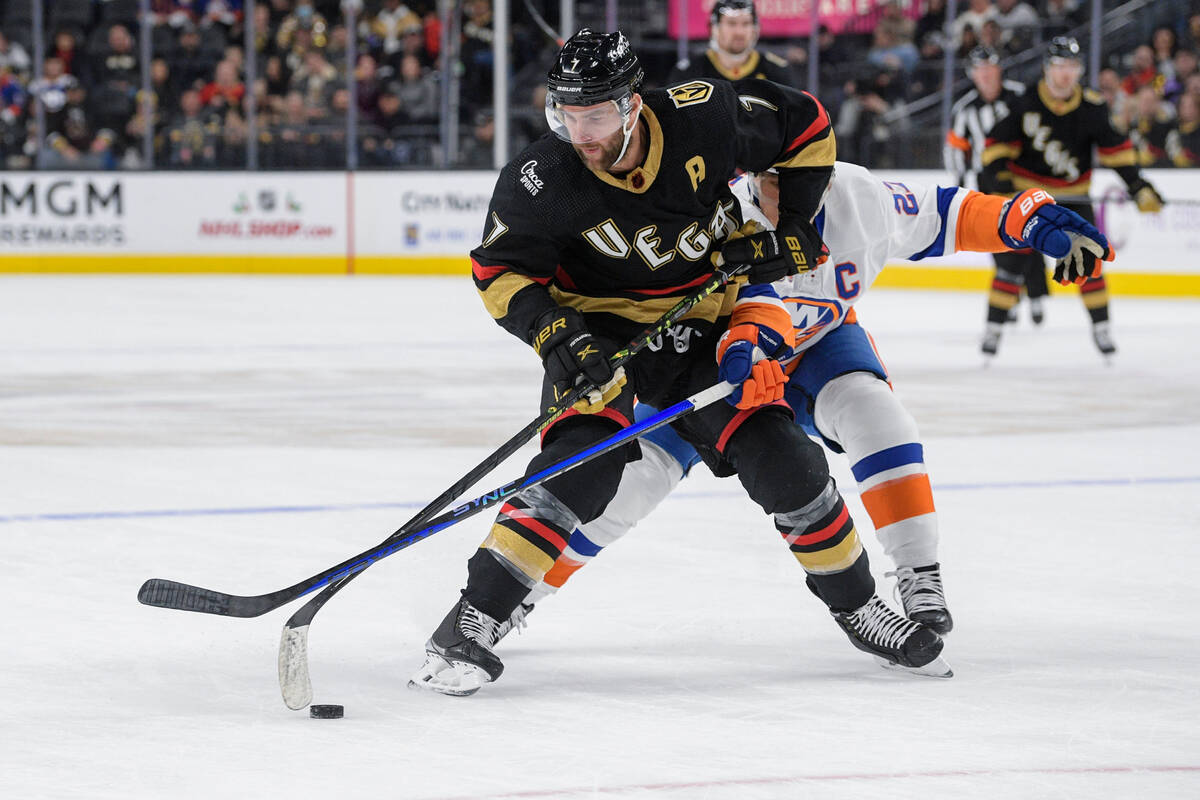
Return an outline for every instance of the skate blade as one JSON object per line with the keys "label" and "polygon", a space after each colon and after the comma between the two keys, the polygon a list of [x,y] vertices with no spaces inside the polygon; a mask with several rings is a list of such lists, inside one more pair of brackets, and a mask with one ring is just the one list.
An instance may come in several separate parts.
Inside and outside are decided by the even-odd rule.
{"label": "skate blade", "polygon": [[909,667],[896,663],[891,662],[879,656],[872,656],[881,667],[888,670],[921,677],[940,678],[947,679],[953,677],[953,670],[945,659],[939,656],[924,666],[918,667]]}
{"label": "skate blade", "polygon": [[434,653],[427,652],[425,663],[409,681],[407,685],[409,689],[434,692],[448,696],[463,697],[472,695],[480,689],[482,684],[491,680],[487,672],[474,665],[458,661],[449,661]]}

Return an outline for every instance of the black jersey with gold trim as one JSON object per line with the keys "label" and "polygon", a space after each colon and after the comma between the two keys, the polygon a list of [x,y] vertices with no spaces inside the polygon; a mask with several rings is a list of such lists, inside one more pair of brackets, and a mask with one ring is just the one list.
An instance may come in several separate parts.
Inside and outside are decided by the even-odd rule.
{"label": "black jersey with gold trim", "polygon": [[1014,105],[1009,115],[999,120],[988,134],[982,160],[984,172],[1006,184],[1004,172],[1011,174],[1011,186],[1016,192],[1029,188],[1041,188],[1067,195],[1083,195],[1087,193],[1093,168],[1093,148],[1099,165],[1115,169],[1128,184],[1138,179],[1137,154],[1129,138],[1113,129],[1107,104],[1100,93],[1078,87],[1067,100],[1058,100],[1052,97],[1043,81],[1031,87]]}
{"label": "black jersey with gold trim", "polygon": [[668,86],[694,79],[721,79],[731,81],[736,81],[748,78],[769,80],[789,86],[794,85],[795,81],[791,67],[785,59],[767,51],[753,50],[745,62],[735,68],[727,68],[721,64],[715,51],[709,48],[703,54],[676,65],[668,79]]}
{"label": "black jersey with gold trim", "polygon": [[[728,184],[736,168],[759,171],[775,166],[781,171],[782,201],[811,218],[831,171],[837,148],[826,110],[808,94],[767,81],[728,82],[695,80],[665,89],[645,91],[640,122],[647,135],[648,151],[642,164],[620,177],[588,169],[569,144],[547,133],[502,169],[489,207],[483,241],[471,254],[474,280],[489,313],[509,331],[528,343],[533,320],[555,305],[573,306],[614,336],[633,336],[712,274],[711,254],[743,221]],[[733,292],[712,297],[689,312],[690,319],[711,322],[728,312]]]}

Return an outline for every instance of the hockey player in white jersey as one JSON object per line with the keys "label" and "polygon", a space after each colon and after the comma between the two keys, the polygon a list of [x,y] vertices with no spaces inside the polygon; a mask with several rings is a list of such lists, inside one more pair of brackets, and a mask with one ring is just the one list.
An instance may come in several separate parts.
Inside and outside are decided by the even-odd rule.
{"label": "hockey player in white jersey", "polygon": [[[791,313],[796,335],[795,351],[781,360],[789,377],[785,398],[800,425],[836,452],[846,452],[863,501],[885,552],[894,562],[900,599],[907,616],[945,635],[954,625],[945,600],[939,562],[937,517],[916,423],[891,390],[887,372],[853,307],[889,261],[937,256],[960,250],[995,252],[1029,247],[1067,262],[1069,271],[1082,273],[1084,249],[1108,260],[1113,256],[1104,236],[1078,215],[1057,205],[1045,191],[1031,190],[1010,199],[957,187],[920,186],[884,181],[857,165],[837,162],[831,186],[814,221],[831,253],[828,261],[812,272],[789,277],[765,287],[761,302],[782,302]],[[651,512],[700,460],[693,448],[667,427],[642,438],[642,459],[627,466],[618,491],[602,517],[576,529],[561,557],[497,633],[496,641],[523,621],[535,602],[560,588],[571,575]],[[776,217],[776,187],[772,175],[743,176],[732,183],[746,218],[770,226]],[[888,667],[946,677],[949,669],[940,658],[927,668]],[[796,554],[811,542],[788,542]],[[639,419],[656,412],[641,408]]]}

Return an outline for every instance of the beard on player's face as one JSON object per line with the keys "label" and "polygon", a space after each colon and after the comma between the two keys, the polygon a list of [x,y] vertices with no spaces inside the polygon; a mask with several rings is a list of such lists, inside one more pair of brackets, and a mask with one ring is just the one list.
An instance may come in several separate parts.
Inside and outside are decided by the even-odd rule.
{"label": "beard on player's face", "polygon": [[624,143],[624,131],[619,129],[605,138],[589,142],[571,144],[585,165],[594,170],[607,171],[614,166]]}

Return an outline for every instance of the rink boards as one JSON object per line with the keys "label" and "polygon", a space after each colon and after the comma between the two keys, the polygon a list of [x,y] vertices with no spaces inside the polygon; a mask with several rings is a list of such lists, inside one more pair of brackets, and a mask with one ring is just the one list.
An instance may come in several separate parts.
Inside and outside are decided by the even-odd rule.
{"label": "rink boards", "polygon": [[[482,239],[495,172],[288,173],[225,173],[10,173],[0,178],[0,273],[467,274],[469,251]],[[1115,173],[1098,171],[1092,188],[1102,227],[1118,249],[1118,260],[1107,270],[1114,293],[1168,296],[1200,296],[1200,188],[1189,170],[1151,170],[1146,174],[1165,197],[1178,201],[1157,215],[1141,215],[1125,198]],[[939,259],[893,265],[876,283],[880,286],[929,289],[983,289],[990,278],[991,257],[979,254],[958,254]],[[948,184],[949,176],[939,171],[881,171],[881,177],[900,182]]]}

